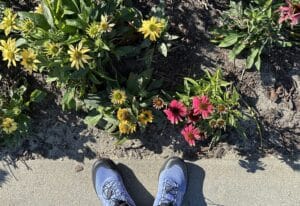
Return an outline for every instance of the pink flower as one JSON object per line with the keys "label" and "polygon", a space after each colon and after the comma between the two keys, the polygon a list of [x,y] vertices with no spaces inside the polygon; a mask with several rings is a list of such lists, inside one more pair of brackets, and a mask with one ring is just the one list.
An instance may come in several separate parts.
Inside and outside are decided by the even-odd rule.
{"label": "pink flower", "polygon": [[280,6],[278,10],[276,11],[280,13],[279,24],[281,24],[286,21],[290,20],[292,26],[298,24],[300,20],[300,18],[299,5],[294,5],[288,0],[286,0],[287,6]]}
{"label": "pink flower", "polygon": [[184,125],[186,126],[182,129],[181,133],[190,146],[195,146],[195,140],[200,140],[202,137],[200,133],[200,130],[192,125],[193,124],[188,124],[190,125]]}
{"label": "pink flower", "polygon": [[208,97],[206,96],[197,97],[199,96],[193,98],[193,106],[194,114],[196,115],[201,114],[203,118],[208,118],[213,112],[213,106],[210,102]]}
{"label": "pink flower", "polygon": [[188,123],[193,123],[194,124],[200,120],[201,118],[202,117],[198,114],[199,115],[195,115],[193,110],[191,109],[188,113]]}
{"label": "pink flower", "polygon": [[182,121],[182,118],[186,116],[187,114],[187,109],[183,103],[179,101],[175,100],[172,100],[168,106],[168,108],[164,110],[164,112],[167,116],[167,117],[171,122],[173,124],[178,124],[179,121]]}

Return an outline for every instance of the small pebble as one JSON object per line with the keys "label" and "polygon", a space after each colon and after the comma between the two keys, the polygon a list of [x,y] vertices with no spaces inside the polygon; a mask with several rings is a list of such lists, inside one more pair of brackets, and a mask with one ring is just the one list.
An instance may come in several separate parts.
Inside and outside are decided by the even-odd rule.
{"label": "small pebble", "polygon": [[80,172],[84,170],[84,167],[81,165],[77,165],[75,168],[76,173],[77,172]]}

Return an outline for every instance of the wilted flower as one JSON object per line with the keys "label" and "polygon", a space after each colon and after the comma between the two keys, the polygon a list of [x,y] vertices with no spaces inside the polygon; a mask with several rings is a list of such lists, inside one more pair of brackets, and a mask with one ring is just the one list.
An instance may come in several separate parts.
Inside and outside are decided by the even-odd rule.
{"label": "wilted flower", "polygon": [[145,126],[146,125],[149,123],[152,123],[153,119],[153,116],[152,111],[148,110],[143,110],[138,116],[138,120],[141,124]]}
{"label": "wilted flower", "polygon": [[0,40],[0,50],[2,51],[3,61],[8,61],[8,69],[11,65],[16,66],[16,61],[18,61],[19,60],[18,55],[19,50],[21,50],[16,47],[16,39],[14,39],[8,38],[7,41],[3,40]]}
{"label": "wilted flower", "polygon": [[213,106],[210,102],[208,97],[207,96],[203,96],[199,97],[197,96],[193,98],[193,107],[195,115],[201,114],[203,118],[208,118],[213,112]]}
{"label": "wilted flower", "polygon": [[2,122],[2,126],[1,124],[2,129],[6,134],[10,134],[16,131],[17,129],[17,124],[14,119],[10,118],[6,117],[8,118],[4,118]]}
{"label": "wilted flower", "polygon": [[12,30],[17,29],[18,29],[18,28],[15,21],[17,16],[17,14],[13,14],[12,10],[8,8],[4,10],[4,16],[2,22],[0,24],[0,29],[4,30],[5,35],[8,36]]}
{"label": "wilted flower", "polygon": [[164,112],[167,116],[167,117],[171,122],[173,124],[178,124],[179,121],[182,121],[182,118],[186,116],[187,114],[187,109],[183,103],[179,101],[175,100],[172,100],[170,104],[169,104],[167,109],[164,110]]}
{"label": "wilted flower", "polygon": [[220,118],[220,119],[217,120],[217,126],[220,128],[225,128],[225,124],[226,124],[225,120]]}
{"label": "wilted flower", "polygon": [[137,30],[143,34],[145,39],[149,37],[150,40],[152,41],[156,41],[160,36],[165,26],[165,25],[162,21],[155,17],[152,17],[148,20],[143,20],[142,23],[142,27]]}
{"label": "wilted flower", "polygon": [[158,96],[154,97],[152,101],[153,105],[154,108],[160,110],[158,109],[162,109],[165,105],[165,103],[163,99]]}
{"label": "wilted flower", "polygon": [[32,74],[32,72],[37,70],[37,65],[35,65],[41,62],[38,60],[37,59],[37,55],[34,51],[34,50],[30,48],[28,49],[23,49],[22,53],[21,54],[22,58],[21,65],[23,65],[25,69],[25,70],[29,72],[29,74]]}
{"label": "wilted flower", "polygon": [[195,127],[191,124],[187,125],[184,125],[186,126],[182,129],[181,133],[190,146],[195,146],[195,140],[199,140],[204,138],[204,137],[201,133],[199,129]]}
{"label": "wilted flower", "polygon": [[136,124],[133,123],[129,121],[121,121],[119,125],[119,130],[121,134],[130,134],[135,132],[136,130]]}
{"label": "wilted flower", "polygon": [[127,98],[125,91],[117,89],[113,90],[112,91],[112,92],[110,96],[111,100],[112,103],[115,104],[120,104],[118,105],[124,104]]}
{"label": "wilted flower", "polygon": [[226,111],[226,109],[225,105],[221,104],[217,105],[217,112],[222,114],[223,113],[227,112]]}
{"label": "wilted flower", "polygon": [[89,55],[85,54],[91,50],[86,47],[83,47],[82,42],[81,42],[75,47],[72,45],[69,46],[69,50],[68,53],[70,56],[71,67],[76,67],[77,71],[78,70],[81,68],[83,68],[83,63],[88,63],[88,61],[86,60],[92,59]]}
{"label": "wilted flower", "polygon": [[130,113],[128,109],[126,108],[119,108],[117,112],[117,117],[119,121],[123,121],[130,120]]}
{"label": "wilted flower", "polygon": [[209,122],[210,127],[213,128],[217,128],[217,121],[215,119],[211,119]]}

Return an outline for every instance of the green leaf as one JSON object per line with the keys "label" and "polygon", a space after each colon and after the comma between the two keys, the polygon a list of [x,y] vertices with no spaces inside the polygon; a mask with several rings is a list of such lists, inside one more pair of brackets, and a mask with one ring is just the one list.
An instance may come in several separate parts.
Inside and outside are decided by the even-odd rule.
{"label": "green leaf", "polygon": [[68,26],[75,27],[79,29],[85,29],[87,25],[82,20],[78,19],[67,19],[66,21],[66,25]]}
{"label": "green leaf", "polygon": [[231,51],[230,51],[228,56],[230,61],[234,60],[237,55],[238,55],[245,49],[246,45],[247,44],[241,43],[240,44],[236,44]]}
{"label": "green leaf", "polygon": [[165,57],[167,57],[168,51],[168,49],[165,43],[162,43],[160,44],[158,49],[161,54]]}
{"label": "green leaf", "polygon": [[227,47],[231,46],[237,42],[239,37],[240,36],[235,33],[232,33],[230,34],[223,39],[219,45],[219,47]]}
{"label": "green leaf", "polygon": [[103,114],[97,114],[99,115],[90,116],[86,116],[84,120],[84,123],[88,125],[89,126],[96,126],[100,120],[101,118],[102,120]]}
{"label": "green leaf", "polygon": [[44,92],[40,90],[36,89],[31,93],[30,98],[30,102],[40,102],[45,98],[47,94]]}
{"label": "green leaf", "polygon": [[62,106],[63,110],[70,109],[72,109],[76,107],[75,94],[75,88],[71,88],[67,89],[67,90],[63,96],[62,101]]}
{"label": "green leaf", "polygon": [[246,64],[246,68],[250,69],[253,65],[256,57],[257,57],[258,54],[260,49],[258,48],[252,48],[251,51],[250,55],[247,57]]}
{"label": "green leaf", "polygon": [[16,43],[16,47],[21,47],[21,46],[26,44],[27,43],[26,39],[22,38],[21,38],[17,40]]}
{"label": "green leaf", "polygon": [[53,28],[55,27],[54,22],[54,21],[51,11],[48,6],[44,3],[44,1],[41,2],[41,3],[43,10],[43,14],[47,21],[49,25]]}
{"label": "green leaf", "polygon": [[257,70],[260,70],[261,64],[261,59],[260,55],[258,55],[255,63],[255,66]]}

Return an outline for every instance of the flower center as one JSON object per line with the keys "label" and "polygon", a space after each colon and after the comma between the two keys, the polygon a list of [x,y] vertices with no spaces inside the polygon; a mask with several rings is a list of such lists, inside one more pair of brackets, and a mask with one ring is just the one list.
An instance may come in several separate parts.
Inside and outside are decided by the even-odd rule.
{"label": "flower center", "polygon": [[199,108],[202,110],[207,110],[208,106],[208,104],[204,103],[200,103]]}
{"label": "flower center", "polygon": [[108,26],[108,23],[106,22],[102,22],[101,25],[100,25],[102,30],[107,30]]}
{"label": "flower center", "polygon": [[82,58],[82,53],[79,51],[75,51],[74,54],[74,58],[77,60],[81,60]]}
{"label": "flower center", "polygon": [[188,133],[187,137],[192,140],[194,139],[194,135],[192,133]]}
{"label": "flower center", "polygon": [[149,28],[151,32],[157,32],[158,28],[157,25],[153,24],[150,24]]}
{"label": "flower center", "polygon": [[170,108],[170,110],[171,110],[173,114],[178,115],[180,111],[179,110],[178,108]]}

